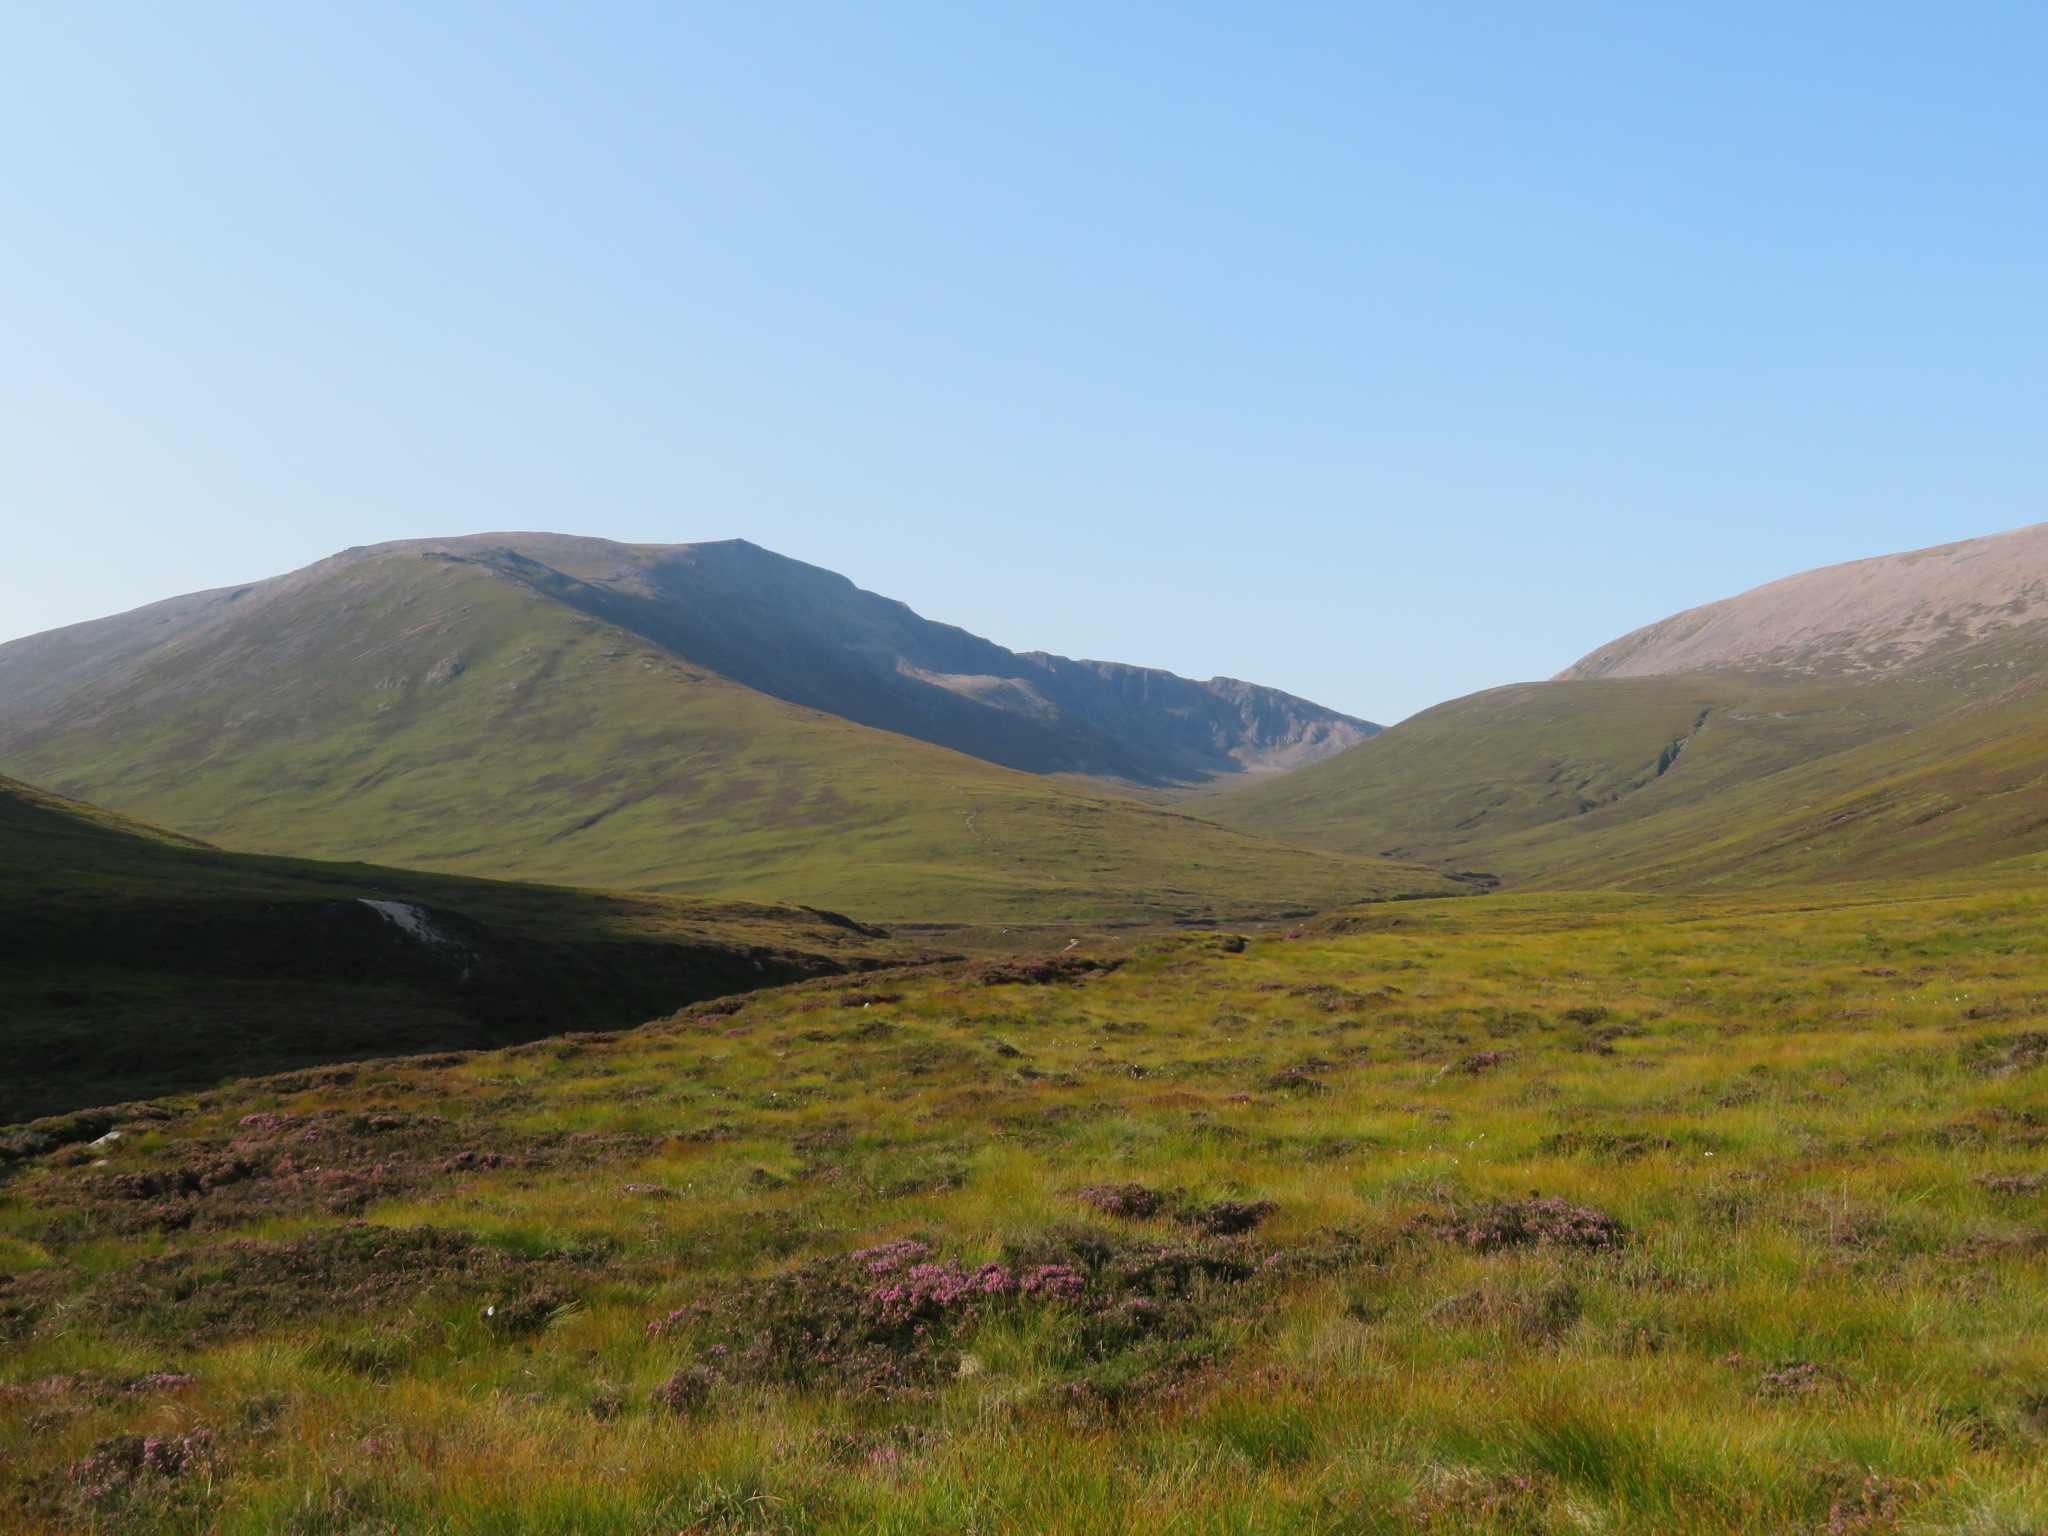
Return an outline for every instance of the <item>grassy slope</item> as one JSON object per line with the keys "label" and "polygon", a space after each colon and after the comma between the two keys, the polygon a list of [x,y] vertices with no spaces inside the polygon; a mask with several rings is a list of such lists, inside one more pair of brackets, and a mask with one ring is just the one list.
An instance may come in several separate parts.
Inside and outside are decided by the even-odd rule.
{"label": "grassy slope", "polygon": [[[2048,1504],[2048,1328],[2039,1085],[2048,1043],[2031,1016],[2048,988],[2048,903],[2037,889],[1978,896],[1891,888],[1744,897],[1524,896],[1370,909],[1240,953],[1154,947],[1084,985],[983,987],[958,972],[893,979],[854,1011],[814,986],[754,997],[736,1019],[214,1093],[170,1104],[108,1151],[77,1147],[105,1118],[54,1127],[0,1199],[0,1312],[15,1337],[0,1380],[0,1474],[23,1531],[434,1531],[446,1533],[835,1532],[1341,1533],[1451,1531],[2037,1531]],[[851,1390],[849,1338],[794,1328],[842,1319],[820,1258],[916,1234],[941,1262],[1029,1264],[1062,1254],[1087,1275],[1076,1300],[932,1307],[923,1334],[871,1332],[865,1368],[913,1388],[876,1397]],[[1104,1180],[1277,1206],[1249,1239],[1090,1213],[1073,1191]],[[1462,1241],[1536,1192],[1618,1217],[1628,1235],[1610,1251]],[[168,1200],[143,1192],[233,1157],[240,1179]],[[185,1471],[120,1475],[150,1434]],[[347,1256],[346,1277],[284,1262],[307,1251]],[[779,1315],[786,1348],[762,1354],[755,1328]],[[316,1127],[325,1178],[295,1172]]]}
{"label": "grassy slope", "polygon": [[1333,849],[1378,851],[1440,864],[1475,866],[1550,888],[1716,886],[1860,878],[1966,868],[2048,847],[2048,710],[2035,640],[2009,635],[1886,678],[1848,680],[1709,675],[1517,685],[1442,705],[1349,752],[1277,783],[1204,802],[1203,812],[1251,831]]}
{"label": "grassy slope", "polygon": [[[271,1071],[302,1062],[511,1041],[572,1028],[636,1023],[700,997],[913,952],[907,947],[803,909],[502,883],[384,868],[237,854],[3,779],[0,783],[0,1116],[24,1114],[216,1081],[225,1072]],[[418,904],[461,943],[461,956],[433,952],[362,905],[366,897]]]}
{"label": "grassy slope", "polygon": [[881,921],[1263,916],[1388,895],[1455,893],[1434,874],[1274,845],[1191,816],[1079,790],[765,697],[476,567],[394,556],[353,566],[333,580],[280,601],[241,628],[237,648],[194,653],[155,671],[121,703],[118,732],[97,714],[9,749],[7,771],[234,846],[324,858],[365,857],[469,874],[821,904]]}

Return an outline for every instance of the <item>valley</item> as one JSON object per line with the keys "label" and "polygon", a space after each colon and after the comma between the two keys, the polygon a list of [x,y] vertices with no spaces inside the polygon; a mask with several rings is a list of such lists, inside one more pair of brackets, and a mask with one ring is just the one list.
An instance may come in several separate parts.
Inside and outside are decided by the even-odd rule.
{"label": "valley", "polygon": [[0,1501],[24,1532],[344,1536],[877,1536],[881,1533],[1603,1533],[2032,1536],[2048,1508],[2048,1109],[2048,628],[2048,532],[2022,531],[1793,577],[1624,635],[1555,677],[1451,700],[1385,729],[1257,685],[1006,650],[744,542],[642,547],[528,534],[404,542],[1,647],[0,823]]}

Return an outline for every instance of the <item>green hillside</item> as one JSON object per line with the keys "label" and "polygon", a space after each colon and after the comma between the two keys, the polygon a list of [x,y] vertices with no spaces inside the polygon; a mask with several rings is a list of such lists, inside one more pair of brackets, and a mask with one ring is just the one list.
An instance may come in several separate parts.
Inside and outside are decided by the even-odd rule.
{"label": "green hillside", "polygon": [[2028,1536],[2048,1509],[2048,1273],[2041,1138],[2048,907],[2039,891],[1957,896],[1893,881],[1887,889],[1712,897],[1535,894],[1374,908],[1365,931],[1235,942],[1221,935],[780,987],[708,1025],[692,1017],[502,1050],[289,1076],[0,1131],[0,1524],[25,1536],[374,1536],[1037,1536],[1573,1536]]}
{"label": "green hillside", "polygon": [[[314,1062],[519,1041],[567,1029],[623,1026],[737,989],[906,959],[917,952],[831,914],[792,908],[512,884],[383,868],[235,854],[7,780],[0,780],[0,1117],[45,1112]],[[413,933],[365,902],[385,902],[419,929]]]}
{"label": "green hillside", "polygon": [[1434,708],[1339,756],[1278,781],[1203,802],[1203,813],[1248,831],[1330,850],[1380,854],[1555,888],[1720,886],[1847,879],[1959,870],[2048,849],[2048,657],[2038,636],[2022,628],[1885,673],[1796,676],[1738,673],[1566,680],[1496,689]]}
{"label": "green hillside", "polygon": [[474,561],[409,553],[344,562],[255,599],[194,641],[153,651],[122,673],[10,717],[0,737],[0,769],[233,847],[327,859],[366,858],[464,874],[822,905],[877,920],[1258,918],[1376,897],[1454,893],[1461,888],[1430,872],[1278,845],[1191,816],[1043,779],[760,694]]}

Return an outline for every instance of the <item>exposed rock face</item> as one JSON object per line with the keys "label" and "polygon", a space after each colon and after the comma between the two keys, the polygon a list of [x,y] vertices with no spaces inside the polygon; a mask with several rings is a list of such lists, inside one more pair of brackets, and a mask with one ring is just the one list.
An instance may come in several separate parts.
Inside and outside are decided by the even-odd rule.
{"label": "exposed rock face", "polygon": [[400,542],[353,549],[281,578],[184,597],[0,646],[0,725],[19,733],[43,712],[59,708],[74,720],[102,688],[163,651],[207,644],[259,608],[366,562],[397,554],[477,565],[762,693],[1029,772],[1108,778],[1151,788],[1183,788],[1295,768],[1342,751],[1381,728],[1282,692],[1226,677],[1195,682],[1161,670],[1009,650],[863,589],[839,575],[736,540],[684,545],[635,545],[549,534],[514,533]]}
{"label": "exposed rock face", "polygon": [[2048,618],[2048,523],[1985,537],[1811,570],[1670,617],[1604,645],[1558,675],[1560,679],[1610,678],[1715,671],[1765,671],[1808,675],[1889,671],[1935,652]]}

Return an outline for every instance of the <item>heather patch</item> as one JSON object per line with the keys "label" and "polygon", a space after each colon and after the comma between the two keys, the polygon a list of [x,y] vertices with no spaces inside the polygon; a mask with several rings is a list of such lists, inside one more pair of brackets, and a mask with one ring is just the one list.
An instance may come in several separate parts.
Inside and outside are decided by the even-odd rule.
{"label": "heather patch", "polygon": [[148,1334],[197,1341],[244,1334],[311,1314],[370,1312],[414,1297],[509,1290],[518,1283],[575,1267],[565,1254],[525,1259],[463,1231],[427,1226],[394,1229],[353,1223],[280,1243],[246,1239],[194,1247],[139,1259],[91,1282],[77,1303],[83,1315]]}
{"label": "heather patch", "polygon": [[163,1500],[173,1486],[208,1470],[217,1456],[217,1441],[212,1431],[200,1425],[187,1434],[174,1436],[119,1435],[98,1442],[87,1457],[69,1470],[78,1503],[89,1510],[119,1503]]}
{"label": "heather patch", "polygon": [[958,1336],[991,1312],[1011,1307],[1076,1302],[1088,1288],[1082,1272],[1061,1264],[975,1265],[939,1257],[923,1242],[906,1239],[794,1267],[762,1279],[727,1286],[649,1326],[654,1334],[694,1333],[702,1342],[702,1364],[712,1373],[741,1380],[826,1389],[857,1396],[902,1394],[930,1384],[957,1365],[950,1352]]}
{"label": "heather patch", "polygon": [[1167,1208],[1172,1196],[1136,1183],[1088,1185],[1075,1190],[1075,1198],[1083,1204],[1103,1214],[1130,1219],[1146,1219],[1157,1215]]}
{"label": "heather patch", "polygon": [[916,1395],[962,1372],[962,1351],[982,1325],[1054,1308],[1069,1318],[1077,1380],[1105,1381],[1125,1368],[1111,1363],[1138,1350],[1151,1365],[1129,1365],[1130,1381],[1157,1374],[1166,1356],[1210,1358],[1219,1346],[1162,1349],[1200,1333],[1211,1313],[1269,1267],[1270,1256],[1227,1245],[1133,1243],[1084,1228],[1055,1228],[1007,1247],[999,1260],[971,1263],[938,1253],[922,1240],[906,1239],[806,1264],[724,1288],[649,1325],[651,1336],[689,1339],[697,1345],[699,1376],[682,1379],[774,1383],[859,1397]]}
{"label": "heather patch", "polygon": [[58,1214],[45,1230],[45,1241],[72,1241],[99,1234],[222,1230],[270,1218],[304,1214],[357,1215],[374,1203],[408,1197],[435,1188],[451,1175],[496,1170],[570,1170],[643,1157],[661,1144],[658,1137],[506,1129],[459,1122],[444,1116],[388,1110],[258,1113],[242,1116],[227,1135],[192,1139],[177,1160],[157,1158],[135,1168],[51,1170],[38,1189],[41,1206]]}
{"label": "heather patch", "polygon": [[1793,1360],[1780,1362],[1767,1369],[1756,1381],[1753,1389],[1756,1396],[1763,1399],[1798,1400],[1838,1394],[1848,1389],[1848,1381],[1837,1368],[1818,1362]]}
{"label": "heather patch", "polygon": [[1424,1531],[1526,1533],[1534,1536],[1549,1529],[1548,1507],[1554,1481],[1543,1474],[1465,1467],[1434,1469],[1425,1477],[1409,1505],[1416,1525]]}
{"label": "heather patch", "polygon": [[2048,1188],[2048,1174],[2029,1174],[2000,1175],[1986,1174],[1978,1175],[1974,1182],[1995,1194],[2010,1196],[2020,1196],[2037,1194]]}
{"label": "heather patch", "polygon": [[698,1412],[708,1405],[717,1377],[710,1369],[702,1366],[683,1366],[677,1368],[669,1378],[649,1394],[654,1403],[672,1413],[686,1415]]}
{"label": "heather patch", "polygon": [[1546,1155],[1563,1156],[1586,1156],[1624,1161],[1642,1157],[1654,1152],[1669,1151],[1678,1145],[1673,1137],[1643,1133],[1604,1133],[1581,1131],[1569,1131],[1546,1136],[1538,1144],[1538,1151]]}
{"label": "heather patch", "polygon": [[0,1387],[0,1396],[21,1402],[41,1399],[74,1398],[96,1403],[109,1403],[175,1394],[194,1384],[200,1378],[194,1373],[167,1369],[126,1375],[93,1370],[57,1374],[23,1387]]}
{"label": "heather patch", "polygon": [[1045,985],[1074,981],[1113,972],[1125,963],[1121,958],[1074,955],[1027,958],[1004,962],[981,969],[976,979],[984,986]]}
{"label": "heather patch", "polygon": [[[1492,1285],[1446,1297],[1426,1308],[1423,1315],[1430,1320],[1455,1324],[1482,1324],[1503,1326],[1530,1343],[1553,1342],[1577,1325],[1583,1316],[1583,1292],[1574,1281],[1558,1279],[1532,1287]],[[1642,1348],[1648,1333],[1643,1325],[1638,1324],[1630,1341],[1631,1351]]]}
{"label": "heather patch", "polygon": [[1520,1247],[1546,1247],[1600,1252],[1618,1250],[1627,1239],[1629,1233],[1617,1219],[1595,1207],[1573,1204],[1560,1198],[1532,1197],[1520,1200],[1500,1200],[1443,1213],[1429,1213],[1416,1217],[1408,1229],[1416,1236],[1457,1244],[1484,1253]]}
{"label": "heather patch", "polygon": [[1137,1220],[1162,1216],[1212,1237],[1234,1236],[1255,1229],[1279,1207],[1272,1200],[1201,1200],[1190,1195],[1183,1187],[1164,1192],[1135,1183],[1084,1185],[1073,1192],[1076,1200],[1101,1214]]}
{"label": "heather patch", "polygon": [[2009,1075],[2033,1070],[2048,1062],[2048,1031],[2032,1030],[2011,1034],[1988,1034],[1968,1043],[1961,1052],[1961,1060],[1970,1071],[1987,1076]]}

